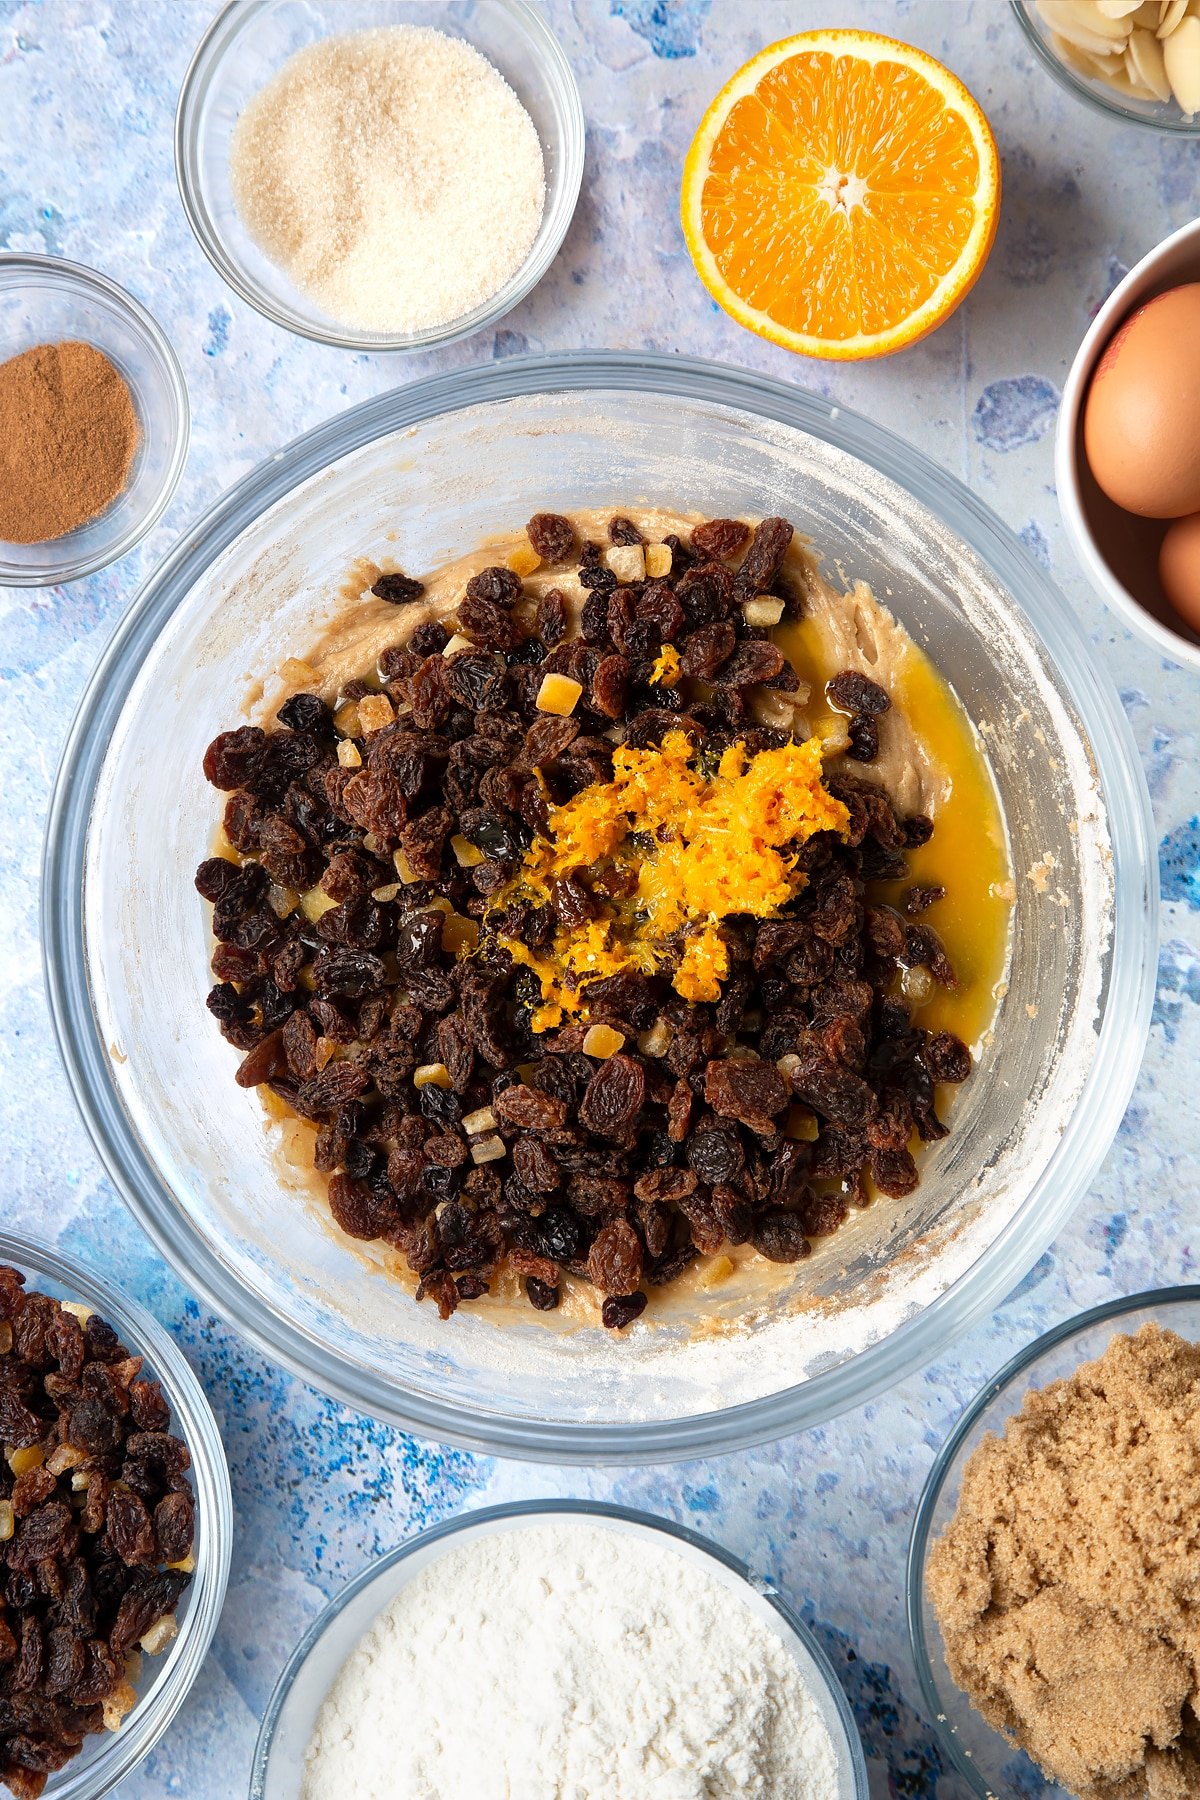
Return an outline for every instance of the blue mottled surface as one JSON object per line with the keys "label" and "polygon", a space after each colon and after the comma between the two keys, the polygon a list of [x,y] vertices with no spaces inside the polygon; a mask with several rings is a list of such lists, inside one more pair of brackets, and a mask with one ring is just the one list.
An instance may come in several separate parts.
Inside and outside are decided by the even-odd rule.
{"label": "blue mottled surface", "polygon": [[[243,1792],[258,1716],[284,1656],[327,1596],[381,1548],[467,1505],[542,1493],[608,1495],[694,1524],[774,1576],[816,1626],[846,1681],[867,1744],[875,1800],[962,1800],[921,1715],[903,1629],[902,1561],[915,1498],[936,1449],[965,1401],[1014,1349],[1053,1321],[1119,1292],[1194,1276],[1197,1168],[1193,1081],[1200,1041],[1200,827],[1197,823],[1197,681],[1127,636],[1087,590],[1064,541],[1051,482],[1052,419],[1068,361],[1089,319],[1124,270],[1195,208],[1195,147],[1109,124],[1071,101],[1027,57],[1003,0],[553,0],[550,9],[580,78],[590,135],[583,199],[564,250],[542,287],[492,335],[409,361],[346,355],[288,338],[228,293],[194,246],[179,209],[171,164],[171,125],[178,81],[209,12],[202,0],[0,0],[0,246],[58,252],[98,266],[128,286],[169,330],[185,366],[193,407],[193,444],[182,487],[159,531],[121,565],[67,591],[0,591],[4,731],[0,743],[0,1054],[0,1217],[102,1262],[174,1330],[213,1398],[232,1461],[238,1529],[231,1593],[214,1654],[169,1739],[124,1787],[129,1800],[223,1800]],[[906,432],[992,504],[1063,587],[1123,694],[1154,796],[1164,887],[1159,991],[1144,1072],[1101,1177],[1063,1235],[996,1315],[932,1366],[871,1406],[801,1438],[704,1466],[597,1474],[490,1463],[416,1443],[320,1398],[271,1367],[194,1304],[148,1248],[115,1198],[74,1115],[51,1043],[36,954],[39,834],[59,745],[99,647],[155,560],[207,503],[263,455],[344,405],[433,369],[585,343],[688,351],[742,363],[815,388]],[[968,81],[992,118],[1004,162],[1005,200],[994,254],[972,297],[939,333],[900,357],[854,368],[804,364],[742,332],[714,307],[690,270],[676,222],[677,176],[690,134],[714,89],[748,54],[787,31],[833,22],[887,29],[938,53]]]}

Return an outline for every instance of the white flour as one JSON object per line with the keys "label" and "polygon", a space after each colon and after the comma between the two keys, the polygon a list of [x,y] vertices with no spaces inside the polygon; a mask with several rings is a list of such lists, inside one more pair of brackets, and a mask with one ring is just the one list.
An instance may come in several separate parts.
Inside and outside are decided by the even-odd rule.
{"label": "white flour", "polygon": [[307,1755],[302,1800],[734,1800],[836,1800],[839,1790],[836,1748],[794,1660],[767,1624],[709,1569],[661,1544],[577,1518],[476,1538],[431,1564],[380,1614],[340,1671],[320,1711]]}

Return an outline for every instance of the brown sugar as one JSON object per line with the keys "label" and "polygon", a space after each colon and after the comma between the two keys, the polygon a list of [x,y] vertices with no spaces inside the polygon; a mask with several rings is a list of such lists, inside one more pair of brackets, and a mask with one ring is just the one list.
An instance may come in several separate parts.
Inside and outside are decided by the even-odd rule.
{"label": "brown sugar", "polygon": [[98,516],[125,487],[141,433],[128,385],[108,357],[88,343],[69,341],[36,346],[0,364],[0,540],[25,544],[44,542],[63,536]]}
{"label": "brown sugar", "polygon": [[1086,1800],[1195,1800],[1200,1784],[1200,1347],[1148,1323],[1135,1336],[1115,1335],[1102,1357],[1026,1399],[1000,1438],[989,1434],[967,1462],[956,1515],[931,1552],[927,1584],[943,1634],[950,1674],[986,1719],[1026,1750],[1051,1778]]}

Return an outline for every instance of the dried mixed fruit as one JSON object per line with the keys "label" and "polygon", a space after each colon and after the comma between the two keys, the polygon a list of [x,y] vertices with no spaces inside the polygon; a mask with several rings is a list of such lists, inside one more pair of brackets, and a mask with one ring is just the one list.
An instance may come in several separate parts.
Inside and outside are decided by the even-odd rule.
{"label": "dried mixed fruit", "polygon": [[[906,1196],[920,1180],[912,1147],[944,1136],[936,1085],[967,1079],[971,1053],[952,1033],[915,1025],[904,989],[953,988],[956,972],[924,913],[941,889],[909,887],[909,918],[880,900],[879,884],[906,878],[906,851],[930,839],[930,819],[900,816],[880,783],[834,759],[829,743],[761,722],[764,698],[786,719],[801,680],[767,630],[800,604],[783,564],[794,532],[787,520],[713,520],[655,545],[623,514],[594,542],[559,514],[530,521],[528,557],[581,595],[573,614],[558,586],[528,592],[516,558],[473,574],[444,623],[427,615],[332,701],[296,693],[268,729],[243,725],[210,745],[204,771],[227,795],[224,830],[234,853],[201,864],[196,887],[213,906],[212,1013],[243,1057],[238,1082],[262,1086],[316,1129],[314,1158],[341,1230],[398,1249],[443,1318],[513,1274],[537,1311],[554,1310],[569,1279],[594,1288],[605,1326],[620,1330],[698,1257],[742,1244],[775,1263],[794,1263],[876,1193]],[[893,700],[881,684],[845,669],[828,686],[852,759],[869,766]],[[393,574],[383,599],[416,603],[421,584]]]}
{"label": "dried mixed fruit", "polygon": [[135,1702],[140,1653],[160,1653],[175,1636],[175,1612],[192,1570],[195,1511],[186,1445],[169,1432],[170,1411],[162,1390],[98,1314],[27,1289],[19,1271],[0,1264],[0,1725],[0,1780],[18,1800],[37,1800],[50,1776],[77,1755],[89,1734],[118,1727]]}

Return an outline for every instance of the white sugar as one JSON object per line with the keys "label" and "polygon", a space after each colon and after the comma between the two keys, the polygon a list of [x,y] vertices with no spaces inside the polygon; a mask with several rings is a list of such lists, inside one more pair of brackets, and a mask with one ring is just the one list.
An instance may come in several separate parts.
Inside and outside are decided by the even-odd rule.
{"label": "white sugar", "polygon": [[236,207],[256,244],[331,318],[348,327],[381,332],[409,332],[448,323],[489,300],[523,264],[537,235],[546,196],[542,149],[532,120],[496,68],[473,46],[432,29],[400,26],[326,38],[294,54],[247,106],[234,127],[230,170]]}

